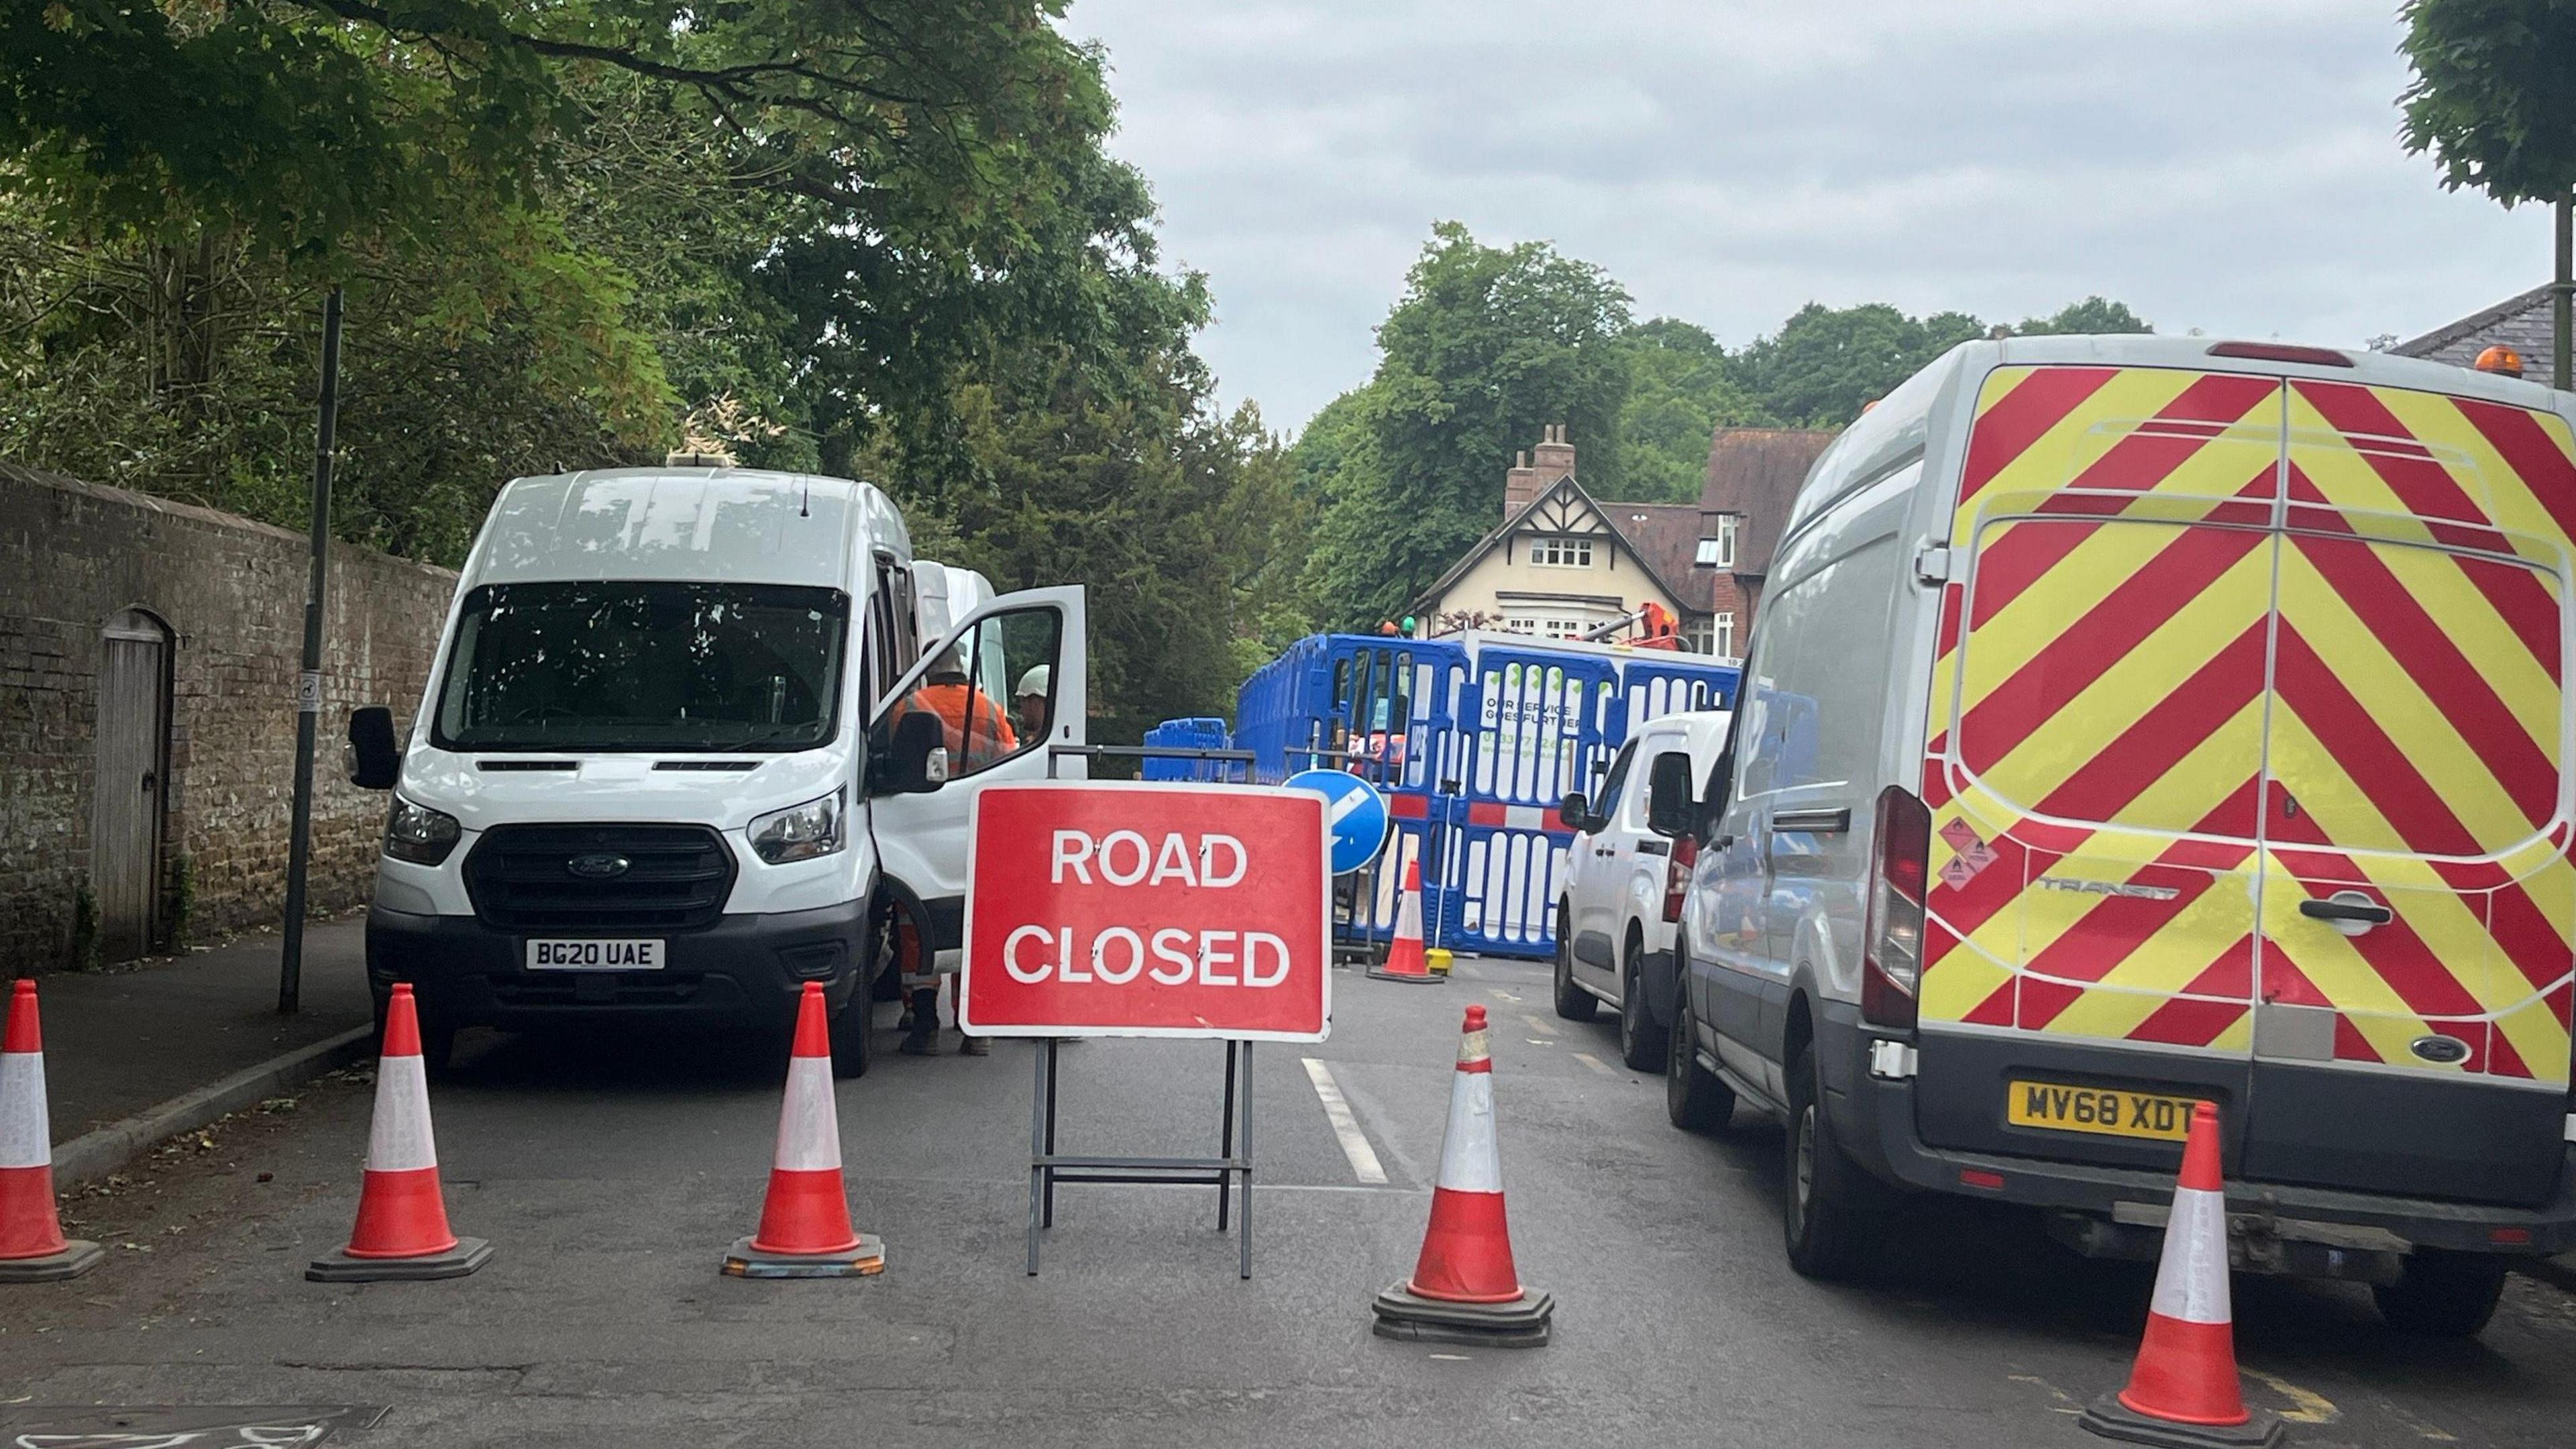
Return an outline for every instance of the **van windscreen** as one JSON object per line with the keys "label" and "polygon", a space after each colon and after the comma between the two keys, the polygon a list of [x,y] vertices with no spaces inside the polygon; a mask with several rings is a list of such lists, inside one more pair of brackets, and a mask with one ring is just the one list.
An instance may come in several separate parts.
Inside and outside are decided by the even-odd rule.
{"label": "van windscreen", "polygon": [[671,581],[582,581],[488,585],[471,592],[462,611],[434,719],[433,742],[449,750],[790,751],[816,747],[834,737],[848,607],[846,594],[826,588]]}

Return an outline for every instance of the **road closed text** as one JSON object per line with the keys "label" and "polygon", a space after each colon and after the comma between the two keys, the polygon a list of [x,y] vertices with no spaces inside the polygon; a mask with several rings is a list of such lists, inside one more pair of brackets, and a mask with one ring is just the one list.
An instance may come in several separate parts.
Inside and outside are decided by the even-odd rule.
{"label": "road closed text", "polygon": [[1326,1017],[1329,982],[1322,802],[1320,796],[1248,786],[1085,783],[990,787],[979,797],[967,912],[964,1020],[975,1031],[1009,1035],[1145,1034],[1320,1039]]}

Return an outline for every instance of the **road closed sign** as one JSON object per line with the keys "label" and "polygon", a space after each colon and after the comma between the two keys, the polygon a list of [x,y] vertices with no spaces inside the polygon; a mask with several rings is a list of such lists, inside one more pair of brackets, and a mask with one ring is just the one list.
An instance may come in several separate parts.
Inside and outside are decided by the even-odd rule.
{"label": "road closed sign", "polygon": [[960,1025],[973,1034],[1038,1037],[1147,1036],[1319,1041],[1327,1035],[1329,1016],[1328,839],[1323,798],[1307,791],[1263,787],[1112,782],[1048,782],[987,786],[977,797],[970,849]]}

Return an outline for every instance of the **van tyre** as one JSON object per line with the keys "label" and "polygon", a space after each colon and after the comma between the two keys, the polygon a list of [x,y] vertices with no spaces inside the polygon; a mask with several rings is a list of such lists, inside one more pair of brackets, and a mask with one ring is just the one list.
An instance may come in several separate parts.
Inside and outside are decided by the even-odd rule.
{"label": "van tyre", "polygon": [[2397,1284],[2373,1287],[2374,1297],[2384,1320],[2398,1331],[2428,1337],[2461,1338],[2477,1335],[2491,1318],[2499,1302],[2509,1264],[2499,1255],[2419,1248],[2407,1256]]}
{"label": "van tyre", "polygon": [[1664,1063],[1667,1053],[1667,1032],[1655,1023],[1644,993],[1639,959],[1642,942],[1632,931],[1624,957],[1621,975],[1619,1038],[1623,1063],[1635,1071],[1651,1072]]}
{"label": "van tyre", "polygon": [[1783,1181],[1783,1241],[1792,1267],[1804,1277],[1832,1280],[1854,1277],[1865,1263],[1868,1246],[1881,1230],[1885,1188],[1852,1161],[1835,1140],[1830,1113],[1825,1110],[1814,1048],[1802,1046],[1788,1074],[1789,1113]]}
{"label": "van tyre", "polygon": [[838,1079],[852,1079],[864,1076],[872,1057],[873,993],[866,991],[853,991],[849,1000],[829,1021],[829,1042],[832,1059],[832,1075]]}
{"label": "van tyre", "polygon": [[1573,950],[1569,909],[1561,902],[1556,916],[1554,975],[1554,1009],[1557,1016],[1568,1021],[1587,1022],[1595,1018],[1597,1000],[1574,983],[1572,976]]}
{"label": "van tyre", "polygon": [[1737,1100],[1731,1088],[1698,1063],[1687,1026],[1688,1002],[1676,1002],[1676,1028],[1667,1033],[1666,1085],[1665,1098],[1668,1117],[1674,1126],[1687,1131],[1713,1133],[1727,1129]]}

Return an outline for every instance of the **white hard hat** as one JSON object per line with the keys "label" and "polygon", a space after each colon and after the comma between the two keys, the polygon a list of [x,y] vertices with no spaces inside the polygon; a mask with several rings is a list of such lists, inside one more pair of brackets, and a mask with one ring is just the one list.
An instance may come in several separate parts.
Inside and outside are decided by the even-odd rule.
{"label": "white hard hat", "polygon": [[1034,696],[1045,697],[1051,690],[1051,666],[1040,665],[1031,668],[1022,675],[1014,692],[1014,698]]}

